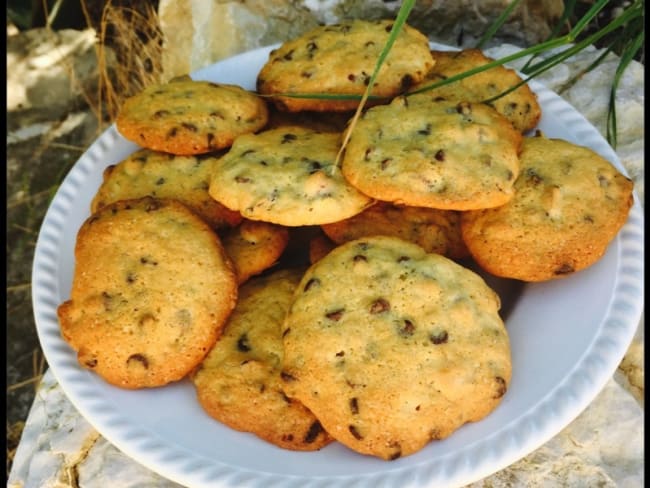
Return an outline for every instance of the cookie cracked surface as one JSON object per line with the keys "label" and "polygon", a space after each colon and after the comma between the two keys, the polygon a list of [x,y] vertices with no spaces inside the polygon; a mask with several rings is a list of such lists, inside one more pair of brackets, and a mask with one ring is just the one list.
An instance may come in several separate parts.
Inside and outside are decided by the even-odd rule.
{"label": "cookie cracked surface", "polygon": [[217,236],[204,221],[178,201],[148,198],[125,200],[105,206],[86,220],[78,233],[75,249],[75,265],[70,298],[57,308],[62,336],[77,353],[80,365],[95,372],[111,384],[128,389],[161,386],[181,379],[201,362],[221,333],[223,326],[237,299],[237,284],[232,267]]}
{"label": "cookie cracked surface", "polygon": [[397,238],[381,236],[355,240],[337,247],[309,268],[298,286],[283,328],[284,359],[282,376],[286,393],[304,403],[317,417],[332,436],[353,450],[385,459],[393,459],[416,452],[432,440],[445,438],[465,423],[480,420],[496,408],[511,382],[511,361],[508,334],[498,312],[500,305],[499,297],[478,275],[437,254],[428,254],[420,247]]}
{"label": "cookie cracked surface", "polygon": [[497,276],[533,282],[549,280],[568,276],[591,265],[601,258],[609,245],[626,221],[633,202],[633,182],[621,173],[608,161],[590,149],[563,140],[533,137],[525,139],[521,156],[522,171],[515,184],[515,197],[500,208],[463,212],[461,216],[462,237],[475,260],[483,269]]}
{"label": "cookie cracked surface", "polygon": [[234,85],[184,79],[180,81],[150,85],[139,93],[125,100],[121,107],[115,122],[118,130],[125,138],[145,148],[180,155],[201,154],[229,147],[237,136],[246,133],[256,132],[266,125],[268,118],[268,108],[265,101],[254,93]]}
{"label": "cookie cracked surface", "polygon": [[283,390],[283,383],[280,377],[283,352],[281,333],[282,322],[290,304],[295,287],[301,279],[304,269],[279,270],[264,277],[253,278],[241,287],[238,304],[228,321],[222,336],[191,378],[196,389],[199,402],[209,415],[234,429],[252,433],[269,442],[287,449],[308,451],[322,448],[333,440],[313,414],[300,402],[287,396]]}
{"label": "cookie cracked surface", "polygon": [[388,105],[371,108],[359,119],[350,138],[343,157],[341,170],[348,181],[362,192],[376,199],[405,205],[427,207],[449,210],[465,210],[494,207],[504,204],[512,198],[514,182],[519,173],[519,154],[522,136],[507,119],[487,105],[465,102],[433,101],[428,98],[398,97]]}
{"label": "cookie cracked surface", "polygon": [[[372,21],[357,19],[332,25],[320,26],[295,39],[286,42],[270,53],[268,61],[262,68],[257,78],[257,90],[260,94],[273,95],[272,99],[280,109],[292,112],[307,110],[318,111],[348,111],[356,109],[360,100],[294,98],[280,95],[288,93],[299,94],[323,94],[363,95],[369,82],[380,54],[389,37],[394,21],[388,20]],[[408,25],[404,25],[381,69],[372,90],[372,95],[389,98],[405,92],[408,88],[422,80],[434,63],[426,36]]]}

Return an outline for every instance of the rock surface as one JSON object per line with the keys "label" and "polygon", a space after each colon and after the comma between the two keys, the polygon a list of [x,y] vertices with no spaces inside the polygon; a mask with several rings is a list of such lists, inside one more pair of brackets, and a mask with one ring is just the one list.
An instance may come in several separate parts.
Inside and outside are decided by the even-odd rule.
{"label": "rock surface", "polygon": [[[394,18],[402,2],[373,0],[305,0],[297,2],[282,0],[254,0],[232,1],[210,0],[160,0],[158,9],[161,28],[166,39],[163,60],[164,79],[186,74],[225,58],[251,49],[280,42],[299,35],[321,23],[333,23],[352,18]],[[433,40],[456,46],[471,46],[504,9],[504,2],[500,0],[461,0],[452,2],[440,0],[417,1],[409,17],[409,23],[428,35]],[[522,45],[527,45],[545,40],[562,13],[564,3],[560,0],[524,0],[513,12],[501,29],[498,44],[506,40]]]}

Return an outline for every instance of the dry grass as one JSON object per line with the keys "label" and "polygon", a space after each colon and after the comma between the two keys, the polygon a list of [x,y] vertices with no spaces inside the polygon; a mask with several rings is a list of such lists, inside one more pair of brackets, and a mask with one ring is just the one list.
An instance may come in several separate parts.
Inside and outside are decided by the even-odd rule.
{"label": "dry grass", "polygon": [[[99,77],[98,92],[95,97],[86,97],[101,126],[104,122],[113,123],[122,103],[126,98],[139,92],[147,86],[161,81],[162,67],[163,34],[159,26],[157,13],[154,7],[143,1],[138,8],[119,6],[108,2],[104,7],[97,31],[97,41],[96,48]],[[94,25],[83,0],[82,5],[89,26]]]}

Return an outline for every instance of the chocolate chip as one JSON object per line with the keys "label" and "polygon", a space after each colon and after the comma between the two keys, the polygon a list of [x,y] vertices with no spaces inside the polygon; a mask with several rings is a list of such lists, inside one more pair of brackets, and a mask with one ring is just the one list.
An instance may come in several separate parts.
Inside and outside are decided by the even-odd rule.
{"label": "chocolate chip", "polygon": [[326,313],[325,316],[329,319],[333,321],[339,321],[342,317],[345,310],[343,309],[337,309],[337,310],[330,312]]}
{"label": "chocolate chip", "polygon": [[349,425],[348,430],[349,428],[349,431],[352,435],[354,437],[358,440],[362,440],[363,438],[354,425]]}
{"label": "chocolate chip", "polygon": [[291,61],[293,56],[294,51],[293,49],[291,50],[283,56],[283,59],[287,61]]}
{"label": "chocolate chip", "polygon": [[192,132],[197,132],[198,130],[198,129],[195,125],[190,123],[182,122],[181,125],[184,128]]}
{"label": "chocolate chip", "polygon": [[456,111],[460,114],[467,115],[471,113],[472,112],[471,108],[471,104],[467,102],[460,102],[456,107]]}
{"label": "chocolate chip", "polygon": [[391,460],[395,460],[401,457],[402,453],[400,444],[396,442],[394,442],[389,446],[396,449],[396,451],[391,454],[388,459]]}
{"label": "chocolate chip", "polygon": [[305,284],[303,292],[304,291],[307,291],[313,287],[313,286],[317,286],[321,283],[319,279],[317,278],[312,278]]}
{"label": "chocolate chip", "polygon": [[502,377],[496,376],[495,380],[497,384],[497,390],[495,396],[492,398],[500,398],[506,394],[507,388],[506,382]]}
{"label": "chocolate chip", "polygon": [[572,273],[576,270],[574,268],[571,264],[565,263],[560,266],[554,270],[554,274],[557,275],[563,275]]}
{"label": "chocolate chip", "polygon": [[163,207],[164,206],[162,202],[158,200],[150,199],[148,199],[146,204],[145,206],[145,210],[147,213],[150,212],[157,210]]}
{"label": "chocolate chip", "polygon": [[286,382],[290,382],[295,381],[298,379],[296,377],[286,372],[282,371],[280,374],[281,379]]}
{"label": "chocolate chip", "polygon": [[362,255],[355,255],[353,258],[353,262],[367,262],[367,260],[366,256]]}
{"label": "chocolate chip", "polygon": [[438,345],[443,344],[448,342],[448,334],[446,330],[444,330],[440,331],[432,332],[429,337],[432,343],[436,345]]}
{"label": "chocolate chip", "polygon": [[147,358],[144,355],[137,353],[136,354],[132,354],[127,360],[127,365],[132,361],[137,361],[141,363],[144,367],[146,369],[148,369],[149,365]]}
{"label": "chocolate chip", "polygon": [[154,119],[159,119],[163,117],[167,116],[171,113],[167,110],[159,110],[154,113],[153,116]]}
{"label": "chocolate chip", "polygon": [[409,89],[414,83],[414,81],[413,77],[409,74],[405,74],[402,78],[400,83],[401,85],[401,91],[405,91]]}
{"label": "chocolate chip", "polygon": [[84,362],[84,365],[89,368],[95,368],[98,362],[96,358],[91,358],[93,359],[89,359]]}
{"label": "chocolate chip", "polygon": [[237,345],[237,349],[242,352],[248,352],[252,349],[251,348],[248,342],[248,338],[246,333],[244,333],[238,338]]}
{"label": "chocolate chip", "polygon": [[398,330],[399,335],[406,338],[412,336],[415,331],[415,326],[410,320],[406,319],[405,318],[404,322],[399,325]]}
{"label": "chocolate chip", "polygon": [[392,158],[387,158],[383,160],[382,160],[380,164],[380,168],[383,170],[384,170],[388,167],[389,163],[392,161]]}
{"label": "chocolate chip", "polygon": [[251,181],[251,179],[247,177],[240,176],[236,176],[234,180],[238,183],[247,183]]}
{"label": "chocolate chip", "polygon": [[387,300],[383,298],[379,298],[373,302],[370,308],[370,313],[372,314],[376,314],[386,312],[390,310],[390,304]]}
{"label": "chocolate chip", "polygon": [[135,282],[136,280],[136,276],[132,273],[128,273],[126,278],[126,282],[130,284]]}
{"label": "chocolate chip", "polygon": [[608,187],[610,183],[609,179],[606,177],[602,175],[598,175],[598,177],[599,185],[604,188]]}
{"label": "chocolate chip", "polygon": [[418,130],[418,134],[423,135],[430,135],[431,133],[431,123],[427,124],[426,125],[423,129]]}
{"label": "chocolate chip", "polygon": [[315,441],[317,438],[324,430],[322,426],[318,420],[315,420],[311,425],[303,440],[304,443],[309,444]]}
{"label": "chocolate chip", "polygon": [[165,183],[165,179],[164,177],[160,177],[156,182],[155,184],[159,186],[164,184]]}
{"label": "chocolate chip", "polygon": [[289,334],[291,330],[292,329],[288,328],[283,331],[282,336],[283,338]]}
{"label": "chocolate chip", "polygon": [[316,172],[321,169],[322,169],[322,166],[320,162],[316,161],[311,161],[309,165],[310,167],[309,174],[312,174]]}
{"label": "chocolate chip", "polygon": [[288,143],[297,139],[297,137],[295,134],[287,133],[288,134],[284,134],[282,138],[281,143],[282,144]]}
{"label": "chocolate chip", "polygon": [[349,405],[351,413],[355,415],[359,413],[358,400],[356,397],[349,399]]}
{"label": "chocolate chip", "polygon": [[435,153],[434,157],[436,160],[441,162],[445,160],[445,153],[443,149],[440,149]]}

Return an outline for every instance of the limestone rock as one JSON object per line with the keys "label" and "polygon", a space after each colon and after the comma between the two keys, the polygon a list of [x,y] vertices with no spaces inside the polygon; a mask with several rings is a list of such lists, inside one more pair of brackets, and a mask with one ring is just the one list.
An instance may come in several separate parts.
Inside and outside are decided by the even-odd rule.
{"label": "limestone rock", "polygon": [[[319,24],[333,23],[352,18],[374,19],[395,17],[402,2],[373,0],[304,0],[300,1],[280,0],[247,0],[235,1],[213,0],[159,0],[158,14],[165,41],[165,51],[163,55],[163,70],[165,79],[189,73],[225,58],[250,49],[284,41],[297,36]],[[407,21],[426,34],[432,40],[449,44],[467,46],[476,41],[504,9],[503,0],[460,0],[456,2],[447,2],[440,0],[424,0],[417,2]],[[544,40],[563,11],[562,0],[526,0],[517,7],[503,26],[494,42],[498,43],[508,40],[526,45]]]}
{"label": "limestone rock", "polygon": [[[98,76],[95,49],[95,32],[92,28],[80,31],[70,29],[59,31],[53,31],[43,28],[28,30],[7,38],[7,66],[11,68],[7,70],[7,112],[28,112],[39,107],[48,107],[48,120],[56,120],[71,110],[77,109],[96,93]],[[22,120],[15,127],[24,125]],[[12,123],[10,118],[9,123],[11,129]]]}

